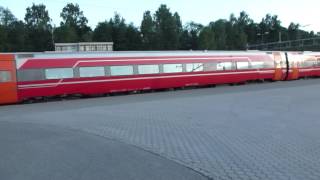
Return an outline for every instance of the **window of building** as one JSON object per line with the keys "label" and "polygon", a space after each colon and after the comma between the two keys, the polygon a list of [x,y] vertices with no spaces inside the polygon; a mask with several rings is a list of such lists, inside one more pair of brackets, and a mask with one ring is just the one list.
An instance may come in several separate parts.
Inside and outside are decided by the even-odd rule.
{"label": "window of building", "polygon": [[94,77],[105,76],[105,72],[104,67],[80,67],[79,69],[80,77]]}
{"label": "window of building", "polygon": [[232,70],[233,68],[233,63],[231,62],[221,62],[217,64],[217,66],[216,70]]}
{"label": "window of building", "polygon": [[12,81],[12,79],[10,71],[4,71],[0,70],[0,83],[3,82],[8,82]]}
{"label": "window of building", "polygon": [[46,69],[45,71],[45,75],[46,79],[60,79],[69,78],[73,78],[73,69],[71,68],[56,68],[52,69]]}
{"label": "window of building", "polygon": [[204,69],[203,63],[193,63],[189,64],[186,64],[186,71],[189,72],[196,72],[203,71]]}
{"label": "window of building", "polygon": [[111,66],[110,68],[111,74],[112,76],[123,75],[133,75],[133,66]]}
{"label": "window of building", "polygon": [[249,69],[249,62],[236,62],[237,66],[237,69],[241,69],[239,70],[245,69]]}
{"label": "window of building", "polygon": [[166,73],[172,73],[183,72],[183,68],[182,64],[164,64],[163,67],[163,72]]}
{"label": "window of building", "polygon": [[157,65],[138,65],[138,70],[139,74],[157,74],[161,71],[159,71],[159,66]]}

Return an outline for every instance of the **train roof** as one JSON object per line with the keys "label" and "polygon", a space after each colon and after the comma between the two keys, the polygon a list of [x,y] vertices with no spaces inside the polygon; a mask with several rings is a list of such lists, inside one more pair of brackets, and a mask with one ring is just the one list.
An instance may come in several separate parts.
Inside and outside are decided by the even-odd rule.
{"label": "train roof", "polygon": [[263,51],[114,51],[92,52],[58,52],[50,51],[48,52],[32,52],[22,53],[24,52],[18,53],[9,53],[15,55],[16,59],[23,58],[57,58],[61,57],[66,58],[70,58],[93,57],[144,57],[153,56],[151,57],[158,56],[200,56],[231,55],[229,56],[236,55],[264,55],[267,53]]}
{"label": "train roof", "polygon": [[[210,50],[212,51],[202,50],[198,50],[196,51],[191,50],[187,51],[111,51],[79,52],[58,52],[54,51],[40,52],[27,52],[5,53],[0,53],[1,54],[15,54],[16,60],[28,58],[48,58],[48,59],[61,57],[66,58],[76,58],[99,57],[146,57],[169,56],[221,56],[250,55],[262,55],[271,54],[273,51],[260,51],[256,50],[238,51],[218,51]],[[307,51],[305,52],[298,52],[300,53],[312,55],[319,55],[319,52],[313,52]]]}
{"label": "train roof", "polygon": [[14,53],[6,53],[9,54],[14,54],[16,62],[17,67],[19,67],[29,59],[37,58],[38,59],[57,59],[62,58],[60,59],[73,58],[96,58],[103,57],[101,58],[108,57],[159,57],[164,56],[168,57],[173,56],[235,56],[258,55],[266,55],[267,53],[263,51],[253,51],[248,51],[112,51],[90,52],[58,52],[54,51],[42,52],[30,52],[22,53],[24,52]]}

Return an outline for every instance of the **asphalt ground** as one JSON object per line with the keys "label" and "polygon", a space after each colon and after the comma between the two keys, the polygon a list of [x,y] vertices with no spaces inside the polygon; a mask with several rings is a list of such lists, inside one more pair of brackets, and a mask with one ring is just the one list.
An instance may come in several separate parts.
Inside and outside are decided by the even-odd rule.
{"label": "asphalt ground", "polygon": [[97,98],[70,100],[42,103],[4,106],[0,106],[0,179],[142,179],[259,179],[316,180],[320,179],[320,110],[320,79],[310,79],[297,81],[254,84],[238,86],[219,86],[215,88],[205,88]]}

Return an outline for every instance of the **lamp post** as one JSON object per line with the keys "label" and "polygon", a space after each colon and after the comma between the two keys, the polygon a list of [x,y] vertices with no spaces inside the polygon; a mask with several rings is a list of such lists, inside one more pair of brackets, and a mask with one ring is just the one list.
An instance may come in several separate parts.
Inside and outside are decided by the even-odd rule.
{"label": "lamp post", "polygon": [[279,34],[279,43],[283,42],[282,41],[282,33],[280,29]]}
{"label": "lamp post", "polygon": [[54,38],[55,40],[54,33],[56,32],[54,32],[56,28],[55,24],[54,24],[51,30],[52,32],[51,31],[51,36],[52,44],[55,51],[55,43]]}

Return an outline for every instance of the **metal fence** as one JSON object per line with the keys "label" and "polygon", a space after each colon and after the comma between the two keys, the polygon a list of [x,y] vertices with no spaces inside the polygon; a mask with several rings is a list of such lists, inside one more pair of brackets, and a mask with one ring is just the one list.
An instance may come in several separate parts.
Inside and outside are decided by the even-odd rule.
{"label": "metal fence", "polygon": [[315,37],[317,38],[312,38],[295,40],[278,42],[264,43],[260,44],[248,45],[248,49],[251,50],[274,50],[274,51],[278,50],[283,51],[281,50],[294,51],[319,51],[320,49],[320,37]]}

